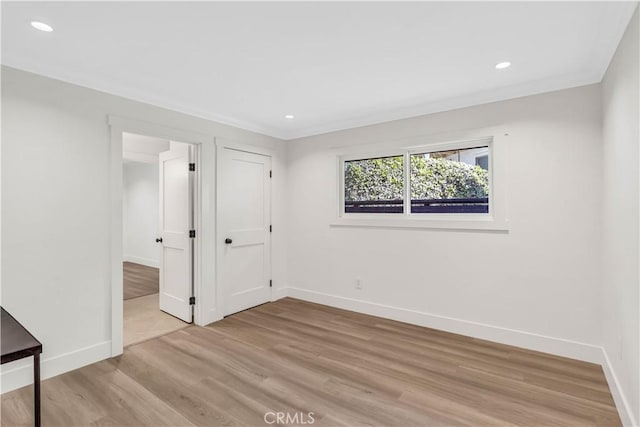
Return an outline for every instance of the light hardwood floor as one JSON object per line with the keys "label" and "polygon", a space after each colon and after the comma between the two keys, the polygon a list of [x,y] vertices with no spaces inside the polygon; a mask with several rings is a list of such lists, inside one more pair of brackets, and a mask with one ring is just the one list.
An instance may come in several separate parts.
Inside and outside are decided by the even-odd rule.
{"label": "light hardwood floor", "polygon": [[123,290],[124,300],[154,294],[159,292],[159,269],[129,262],[123,262]]}
{"label": "light hardwood floor", "polygon": [[135,298],[124,301],[123,314],[124,314],[123,341],[124,346],[127,346],[170,333],[189,326],[189,324],[179,319],[161,311],[159,307],[159,294],[154,294]]}
{"label": "light hardwood floor", "polygon": [[160,336],[186,327],[188,324],[172,316],[161,311],[159,307],[159,269],[125,261],[123,265],[124,299],[124,331],[123,342],[126,346]]}
{"label": "light hardwood floor", "polygon": [[[122,356],[86,367],[43,382],[43,425],[70,426],[101,425],[204,426],[265,425],[263,418],[265,412],[314,413],[315,426],[446,426],[451,425],[492,426],[524,425],[531,426],[619,426],[620,422],[601,368],[595,365],[318,305],[288,298],[236,314],[204,328],[194,326],[126,348]],[[26,388],[2,396],[2,426],[30,425],[31,420],[31,390]]]}

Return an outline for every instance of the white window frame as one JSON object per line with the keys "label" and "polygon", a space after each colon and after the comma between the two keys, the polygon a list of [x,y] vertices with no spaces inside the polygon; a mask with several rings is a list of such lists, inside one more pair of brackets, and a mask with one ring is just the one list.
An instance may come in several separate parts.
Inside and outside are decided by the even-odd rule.
{"label": "white window frame", "polygon": [[[463,230],[508,231],[508,222],[506,216],[506,148],[504,139],[509,135],[505,133],[499,136],[495,135],[446,141],[441,139],[431,143],[422,138],[417,138],[409,141],[417,145],[406,145],[397,148],[361,150],[357,152],[337,153],[337,217],[330,225],[336,227],[413,228],[429,228]],[[450,213],[433,214],[429,213],[411,213],[410,184],[410,156],[416,154],[481,147],[487,145],[489,152],[489,213],[466,213],[462,214]],[[345,213],[345,189],[344,180],[345,162],[349,161],[394,156],[404,156],[404,213]]]}

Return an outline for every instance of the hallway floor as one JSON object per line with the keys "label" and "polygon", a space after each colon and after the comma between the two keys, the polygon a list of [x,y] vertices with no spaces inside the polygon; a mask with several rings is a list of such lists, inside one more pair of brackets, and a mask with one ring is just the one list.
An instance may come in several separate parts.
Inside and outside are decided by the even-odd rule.
{"label": "hallway floor", "polygon": [[123,262],[123,282],[124,287],[123,292],[124,296],[124,300],[159,293],[159,270],[160,269],[130,262]]}
{"label": "hallway floor", "polygon": [[168,314],[165,313],[159,309],[159,293],[135,298],[124,301],[124,331],[123,342],[125,347],[132,344],[137,343],[173,332],[189,326],[189,324]]}

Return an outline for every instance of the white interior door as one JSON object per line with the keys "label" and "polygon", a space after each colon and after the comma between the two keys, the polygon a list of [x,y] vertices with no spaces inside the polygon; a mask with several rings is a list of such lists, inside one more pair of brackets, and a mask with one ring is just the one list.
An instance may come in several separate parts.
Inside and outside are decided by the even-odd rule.
{"label": "white interior door", "polygon": [[221,254],[220,277],[220,287],[222,294],[222,315],[228,315],[269,301],[271,297],[271,251],[270,236],[271,214],[271,157],[225,148],[220,151],[219,198],[219,249]]}
{"label": "white interior door", "polygon": [[162,246],[160,261],[159,302],[161,310],[187,322],[192,322],[192,309],[190,303],[192,292],[193,251],[192,240],[189,233],[192,228],[193,220],[193,173],[188,169],[191,162],[193,148],[188,144],[172,142],[170,150],[159,154],[159,204],[160,242]]}

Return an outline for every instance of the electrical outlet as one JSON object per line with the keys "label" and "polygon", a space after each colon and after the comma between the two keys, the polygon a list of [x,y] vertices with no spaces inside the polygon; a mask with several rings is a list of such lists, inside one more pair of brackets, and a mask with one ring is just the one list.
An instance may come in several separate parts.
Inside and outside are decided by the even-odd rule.
{"label": "electrical outlet", "polygon": [[355,287],[357,290],[361,290],[362,288],[362,281],[360,277],[357,277],[355,283]]}

